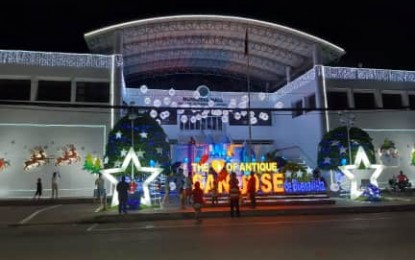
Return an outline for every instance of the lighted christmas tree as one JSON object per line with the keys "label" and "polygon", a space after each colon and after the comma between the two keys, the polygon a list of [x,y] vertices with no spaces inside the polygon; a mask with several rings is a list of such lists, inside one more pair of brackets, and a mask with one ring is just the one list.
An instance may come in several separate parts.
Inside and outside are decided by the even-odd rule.
{"label": "lighted christmas tree", "polygon": [[85,158],[85,163],[84,161],[83,169],[88,171],[92,172],[92,171],[94,167],[94,160],[91,154],[88,153]]}
{"label": "lighted christmas tree", "polygon": [[93,174],[98,174],[102,168],[102,164],[100,159],[98,158],[93,158],[93,156],[92,155],[88,153],[86,156],[85,161],[83,167],[84,170],[88,171]]}
{"label": "lighted christmas tree", "polygon": [[102,164],[100,159],[98,158],[96,158],[94,164],[93,163],[92,173],[97,174],[99,173],[102,168]]}
{"label": "lighted christmas tree", "polygon": [[[318,149],[318,168],[325,170],[333,170],[344,164],[353,164],[359,146],[362,146],[366,153],[371,163],[375,163],[375,154],[374,147],[372,143],[372,139],[366,132],[359,128],[355,127],[350,128],[350,145],[347,136],[347,127],[338,127],[325,134],[322,140],[320,141]],[[351,148],[351,163],[349,156],[349,144]]]}
{"label": "lighted christmas tree", "polygon": [[[162,128],[156,120],[152,118],[146,113],[139,113],[135,115],[128,115],[120,119],[111,131],[108,137],[105,156],[108,159],[104,165],[104,169],[120,167],[128,151],[133,147],[134,151],[137,155],[140,161],[141,166],[146,167],[154,166],[166,169],[170,167],[170,146],[167,139],[167,136]],[[134,176],[143,179],[137,171],[129,166],[125,173],[127,176],[131,176],[134,170]]]}

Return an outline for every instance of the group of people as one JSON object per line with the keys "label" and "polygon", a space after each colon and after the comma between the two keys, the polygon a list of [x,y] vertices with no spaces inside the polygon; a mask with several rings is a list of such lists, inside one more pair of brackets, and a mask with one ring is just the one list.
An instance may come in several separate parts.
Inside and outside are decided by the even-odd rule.
{"label": "group of people", "polygon": [[[229,182],[229,194],[230,216],[233,217],[240,217],[240,207],[241,193],[238,180],[235,172],[231,172]],[[192,203],[195,213],[195,219],[197,223],[201,223],[201,213],[204,202],[204,193],[200,186],[200,182],[196,182],[193,189],[190,194]],[[251,171],[250,176],[247,185],[247,190],[250,200],[251,204],[251,208],[256,208],[256,180],[255,173]],[[216,180],[211,191],[212,193],[212,203],[213,205],[217,204],[217,183]]]}
{"label": "group of people", "polygon": [[[59,172],[55,171],[54,173],[53,171],[51,182],[51,188],[52,194],[51,198],[53,199],[57,199],[58,197],[58,183],[60,176]],[[37,197],[38,201],[41,197],[43,192],[43,188],[42,179],[40,178],[38,178],[36,184],[36,191],[33,197],[33,199],[36,199]]]}

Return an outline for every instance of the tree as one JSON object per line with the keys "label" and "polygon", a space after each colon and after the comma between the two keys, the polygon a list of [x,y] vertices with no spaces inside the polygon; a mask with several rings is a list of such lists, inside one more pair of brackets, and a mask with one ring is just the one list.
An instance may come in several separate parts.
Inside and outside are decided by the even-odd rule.
{"label": "tree", "polygon": [[102,168],[102,164],[100,159],[98,158],[96,158],[93,166],[92,173],[97,174],[99,173]]}
{"label": "tree", "polygon": [[[146,167],[150,167],[150,161],[152,160],[162,168],[167,169],[170,165],[170,147],[167,136],[162,128],[156,120],[152,118],[146,113],[140,113],[135,119],[131,119],[128,115],[119,120],[109,134],[106,148],[105,157],[108,158],[104,166],[105,169],[119,167],[124,160],[126,154],[132,146],[139,158],[141,166]],[[125,173],[131,176],[131,167],[128,167]],[[135,169],[134,175],[140,177],[140,173],[137,173]]]}
{"label": "tree", "polygon": [[371,163],[375,163],[375,152],[371,137],[366,132],[359,128],[355,127],[350,128],[350,144],[352,157],[352,161],[349,163],[349,155],[348,151],[349,147],[347,135],[347,126],[336,128],[325,134],[318,146],[318,167],[323,170],[335,170],[339,166],[346,164],[353,164],[359,146],[363,147]]}
{"label": "tree", "polygon": [[83,167],[83,169],[88,171],[92,172],[92,171],[94,168],[94,163],[92,155],[88,153],[86,156],[85,161]]}

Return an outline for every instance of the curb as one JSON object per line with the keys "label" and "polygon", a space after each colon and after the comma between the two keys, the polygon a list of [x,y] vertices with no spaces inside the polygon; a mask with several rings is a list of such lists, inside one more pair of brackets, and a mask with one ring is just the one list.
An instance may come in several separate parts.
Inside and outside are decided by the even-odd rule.
{"label": "curb", "polygon": [[[327,208],[328,207],[314,208],[290,209],[264,209],[256,210],[250,209],[241,211],[241,217],[279,216],[296,215],[325,215],[366,213],[398,212],[403,211],[415,211],[415,204],[409,204],[405,205],[371,206],[347,207],[348,206],[343,207]],[[170,213],[144,213],[121,215],[102,215],[94,217],[90,219],[84,219],[76,224],[89,224],[96,223],[100,224],[109,223],[137,222],[144,221],[172,220],[189,219],[194,219],[194,212],[172,212]],[[207,211],[202,213],[202,218],[229,218],[230,215],[229,211]]]}

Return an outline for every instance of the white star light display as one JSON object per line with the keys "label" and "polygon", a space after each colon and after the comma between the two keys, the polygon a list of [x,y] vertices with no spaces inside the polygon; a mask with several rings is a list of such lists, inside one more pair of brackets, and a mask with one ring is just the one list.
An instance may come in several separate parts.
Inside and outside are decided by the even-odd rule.
{"label": "white star light display", "polygon": [[121,139],[122,133],[123,132],[119,131],[116,133],[116,139]]}
{"label": "white star light display", "polygon": [[[149,188],[149,184],[154,181],[157,177],[163,170],[162,168],[142,167],[140,162],[133,148],[131,147],[126,156],[120,168],[116,168],[108,169],[101,170],[101,172],[105,178],[109,180],[110,182],[116,186],[118,182],[116,178],[111,174],[117,173],[124,172],[132,161],[137,170],[141,172],[148,172],[152,174],[144,181],[143,186],[143,196],[141,199],[141,203],[148,206],[151,206],[151,201]],[[114,206],[118,205],[118,192],[114,189],[111,206]]]}
{"label": "white star light display", "polygon": [[141,138],[147,138],[148,133],[144,132],[141,132],[140,134]]}
{"label": "white star light display", "polygon": [[362,178],[354,174],[351,170],[357,170],[362,162],[366,168],[376,170],[372,174],[370,178],[370,183],[378,187],[378,183],[377,180],[384,168],[384,166],[382,165],[371,164],[362,146],[359,146],[354,164],[352,165],[339,166],[339,168],[351,182],[350,191],[351,199],[355,199],[360,196],[363,192],[358,187],[358,182],[360,183]]}

